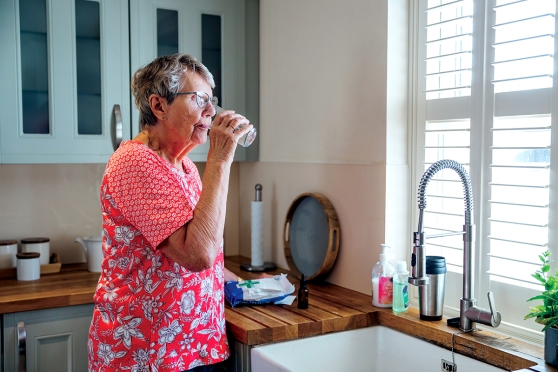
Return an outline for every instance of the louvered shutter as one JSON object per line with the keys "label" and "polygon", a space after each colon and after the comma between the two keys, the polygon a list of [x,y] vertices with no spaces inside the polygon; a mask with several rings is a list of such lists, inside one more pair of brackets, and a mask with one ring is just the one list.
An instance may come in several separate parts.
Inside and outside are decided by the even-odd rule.
{"label": "louvered shutter", "polygon": [[[522,320],[530,305],[525,301],[542,289],[530,275],[540,266],[538,255],[549,247],[553,252],[554,267],[558,266],[558,230],[551,224],[558,216],[558,195],[551,194],[558,184],[553,157],[558,158],[558,150],[552,151],[558,144],[558,135],[551,130],[558,94],[552,92],[554,78],[555,20],[556,0],[420,0],[417,7],[416,48],[416,85],[417,108],[414,118],[418,129],[415,174],[415,184],[432,163],[441,159],[452,159],[462,163],[472,177],[475,206],[474,218],[477,226],[474,295],[481,306],[486,306],[486,291],[494,291],[497,306],[502,310],[503,322],[499,329],[531,341],[542,342],[539,324]],[[461,184],[454,171],[445,170],[436,174],[427,187],[427,205],[424,224],[427,236],[459,230],[463,224],[463,193]],[[444,255],[448,263],[446,314],[453,317],[459,310],[458,302],[461,295],[462,236],[427,239],[427,255]]]}

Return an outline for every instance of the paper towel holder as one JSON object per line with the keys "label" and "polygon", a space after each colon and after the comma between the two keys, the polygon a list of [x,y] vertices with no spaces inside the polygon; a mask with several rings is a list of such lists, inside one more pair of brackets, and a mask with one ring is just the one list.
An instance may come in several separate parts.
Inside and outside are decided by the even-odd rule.
{"label": "paper towel holder", "polygon": [[277,267],[274,263],[270,262],[264,262],[263,265],[259,266],[255,266],[251,265],[251,262],[246,262],[248,263],[241,264],[240,268],[245,271],[254,272],[260,272],[273,271],[277,269]]}
{"label": "paper towel holder", "polygon": [[[247,263],[244,263],[240,265],[241,270],[252,272],[260,272],[273,271],[277,269],[277,267],[274,263],[270,262],[265,262],[261,265],[253,265],[251,261]],[[262,202],[262,184],[256,184],[255,189],[255,198],[254,202]]]}

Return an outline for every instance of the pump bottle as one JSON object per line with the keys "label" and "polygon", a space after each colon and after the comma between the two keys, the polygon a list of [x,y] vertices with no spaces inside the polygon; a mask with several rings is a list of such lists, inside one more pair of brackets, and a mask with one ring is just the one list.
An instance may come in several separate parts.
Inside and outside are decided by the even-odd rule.
{"label": "pump bottle", "polygon": [[382,244],[382,252],[380,255],[380,260],[377,262],[372,271],[372,304],[377,307],[387,308],[392,307],[393,299],[393,277],[395,269],[389,261],[388,252],[389,246]]}
{"label": "pump bottle", "polygon": [[407,265],[405,261],[397,261],[397,269],[395,274],[393,278],[393,306],[392,308],[394,312],[403,312],[407,310],[409,306],[408,291],[408,277],[409,273],[407,269]]}

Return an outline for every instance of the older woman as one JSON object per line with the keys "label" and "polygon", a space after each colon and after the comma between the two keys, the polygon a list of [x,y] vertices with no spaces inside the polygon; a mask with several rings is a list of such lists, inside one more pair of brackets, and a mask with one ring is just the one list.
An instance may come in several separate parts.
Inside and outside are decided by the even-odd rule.
{"label": "older woman", "polygon": [[[206,142],[215,110],[211,104],[213,77],[206,67],[190,55],[177,54],[158,58],[135,73],[132,82],[132,89],[140,114],[142,130],[135,139],[123,143],[108,162],[101,186],[101,198],[104,235],[102,272],[94,298],[95,308],[89,335],[89,371],[182,371],[217,363],[229,357],[229,350],[225,330],[223,286],[225,281],[236,280],[236,276],[224,268],[222,245],[230,169],[238,139],[253,127],[246,118],[232,111],[226,111],[216,116],[210,134],[211,141],[202,185],[197,169],[186,155],[195,147]],[[235,128],[242,124],[246,127],[235,132]]]}

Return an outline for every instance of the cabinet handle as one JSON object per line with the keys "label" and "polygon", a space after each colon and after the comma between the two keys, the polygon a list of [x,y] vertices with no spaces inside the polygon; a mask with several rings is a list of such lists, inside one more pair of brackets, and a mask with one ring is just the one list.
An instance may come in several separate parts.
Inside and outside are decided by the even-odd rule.
{"label": "cabinet handle", "polygon": [[26,335],[25,326],[24,322],[18,322],[17,325],[18,347],[19,351],[19,355],[18,372],[26,372]]}
{"label": "cabinet handle", "polygon": [[116,151],[122,142],[123,130],[122,116],[119,104],[115,104],[113,107],[111,119],[111,126],[113,133],[112,137],[114,150]]}

